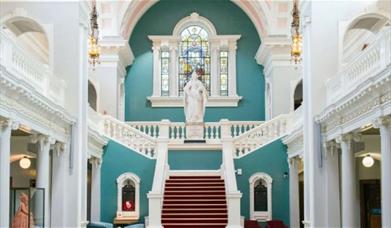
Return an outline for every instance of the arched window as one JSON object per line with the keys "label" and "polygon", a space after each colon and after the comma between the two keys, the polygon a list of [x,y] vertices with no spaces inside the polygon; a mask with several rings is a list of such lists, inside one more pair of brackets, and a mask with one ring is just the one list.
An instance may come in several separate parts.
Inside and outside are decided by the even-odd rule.
{"label": "arched window", "polygon": [[255,220],[266,221],[272,219],[272,178],[268,174],[264,173],[256,173],[251,176],[249,180],[250,186],[250,213],[251,219]]}
{"label": "arched window", "polygon": [[194,70],[199,75],[201,80],[210,94],[210,56],[208,34],[205,29],[199,26],[190,26],[181,31],[181,39],[179,51],[179,95],[182,96],[183,94],[183,89],[185,85],[189,80],[191,75]]}
{"label": "arched window", "polygon": [[139,177],[132,173],[124,173],[117,178],[117,216],[115,220],[120,221],[120,220],[125,221],[133,221],[139,219],[139,215],[140,201],[139,202],[140,194],[140,181]]}
{"label": "arched window", "polygon": [[97,111],[97,93],[95,88],[93,84],[89,81],[88,82],[88,102],[90,106],[93,110]]}
{"label": "arched window", "polygon": [[301,79],[300,81],[296,86],[296,87],[294,91],[294,98],[293,96],[294,102],[294,110],[295,110],[301,106],[303,101],[303,83]]}
{"label": "arched window", "polygon": [[210,97],[207,103],[207,107],[237,107],[242,97],[238,96],[236,88],[236,56],[237,42],[240,38],[240,35],[218,35],[214,26],[208,19],[201,16],[196,13],[192,13],[191,15],[180,20],[174,28],[172,35],[151,35],[147,37],[152,41],[153,59],[153,86],[152,95],[148,97],[152,107],[183,107],[183,88],[190,79],[193,72],[197,73],[200,79],[206,88]]}

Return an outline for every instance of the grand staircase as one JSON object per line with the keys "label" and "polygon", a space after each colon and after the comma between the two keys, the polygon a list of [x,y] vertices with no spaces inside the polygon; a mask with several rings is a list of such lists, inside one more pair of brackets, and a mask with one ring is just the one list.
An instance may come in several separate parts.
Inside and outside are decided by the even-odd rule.
{"label": "grand staircase", "polygon": [[164,228],[224,228],[227,224],[227,207],[224,182],[220,176],[170,176],[170,178],[166,180],[163,205],[162,218],[162,224]]}

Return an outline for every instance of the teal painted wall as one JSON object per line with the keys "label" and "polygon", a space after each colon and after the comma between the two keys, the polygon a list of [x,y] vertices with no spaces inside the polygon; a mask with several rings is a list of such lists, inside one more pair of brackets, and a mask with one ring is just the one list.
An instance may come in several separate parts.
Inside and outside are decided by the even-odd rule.
{"label": "teal painted wall", "polygon": [[148,216],[148,204],[147,193],[151,190],[155,166],[155,161],[147,158],[111,140],[105,148],[101,170],[101,221],[112,223],[116,215],[117,205],[117,187],[116,180],[122,173],[129,172],[136,174],[140,179],[140,222],[144,222],[144,216]]}
{"label": "teal painted wall", "polygon": [[133,31],[129,42],[136,59],[130,68],[129,66],[125,84],[125,97],[126,101],[125,114],[126,121],[154,121],[164,119],[169,119],[172,121],[184,121],[183,108],[151,108],[149,103],[146,97],[152,95],[152,75],[153,69],[152,44],[147,35],[171,35],[174,28],[178,21],[194,12],[198,13],[202,16],[207,18],[215,25],[218,35],[236,34],[240,34],[242,38],[238,41],[237,58],[237,93],[244,98],[237,108],[207,108],[205,116],[205,121],[217,121],[223,118],[227,118],[233,120],[264,120],[264,80],[262,67],[257,64],[254,57],[260,44],[260,39],[255,27],[247,16],[239,7],[229,0],[161,0],[149,9],[138,22]]}
{"label": "teal painted wall", "polygon": [[285,224],[289,225],[289,178],[284,179],[283,176],[284,172],[289,172],[286,149],[285,145],[279,140],[277,140],[272,143],[240,159],[235,159],[235,169],[241,168],[244,174],[240,175],[236,175],[238,187],[242,194],[241,205],[241,214],[247,218],[249,218],[249,179],[255,172],[263,172],[268,174],[273,178],[272,187],[272,218],[283,220]]}
{"label": "teal painted wall", "polygon": [[222,155],[221,151],[181,151],[173,150],[169,151],[168,158],[168,163],[170,167],[170,170],[216,170],[220,168],[222,161]]}

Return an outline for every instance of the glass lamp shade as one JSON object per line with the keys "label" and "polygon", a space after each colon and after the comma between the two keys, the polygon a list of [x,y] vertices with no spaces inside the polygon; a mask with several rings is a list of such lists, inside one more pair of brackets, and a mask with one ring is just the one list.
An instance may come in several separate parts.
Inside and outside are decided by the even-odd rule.
{"label": "glass lamp shade", "polygon": [[365,156],[362,160],[362,162],[363,166],[368,168],[373,166],[374,164],[374,160],[371,155],[369,155]]}
{"label": "glass lamp shade", "polygon": [[24,158],[20,159],[19,163],[20,167],[24,169],[28,169],[30,167],[31,163],[30,159],[26,157],[22,157]]}

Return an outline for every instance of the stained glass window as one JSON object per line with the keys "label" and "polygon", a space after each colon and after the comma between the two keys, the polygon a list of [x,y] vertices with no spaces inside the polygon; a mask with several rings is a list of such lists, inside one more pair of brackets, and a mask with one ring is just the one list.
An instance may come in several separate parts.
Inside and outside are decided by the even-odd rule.
{"label": "stained glass window", "polygon": [[161,54],[161,96],[169,96],[169,61],[170,55],[169,51],[162,51]]}
{"label": "stained glass window", "polygon": [[220,51],[220,96],[228,96],[228,51]]}
{"label": "stained glass window", "polygon": [[210,94],[210,56],[208,34],[204,29],[198,26],[190,26],[182,31],[181,35],[181,39],[179,53],[179,95],[182,96],[183,94],[183,89],[186,84],[190,79],[193,71],[196,71],[200,79]]}
{"label": "stained glass window", "polygon": [[267,185],[263,179],[261,179],[257,181],[254,187],[254,211],[268,211],[268,196]]}

